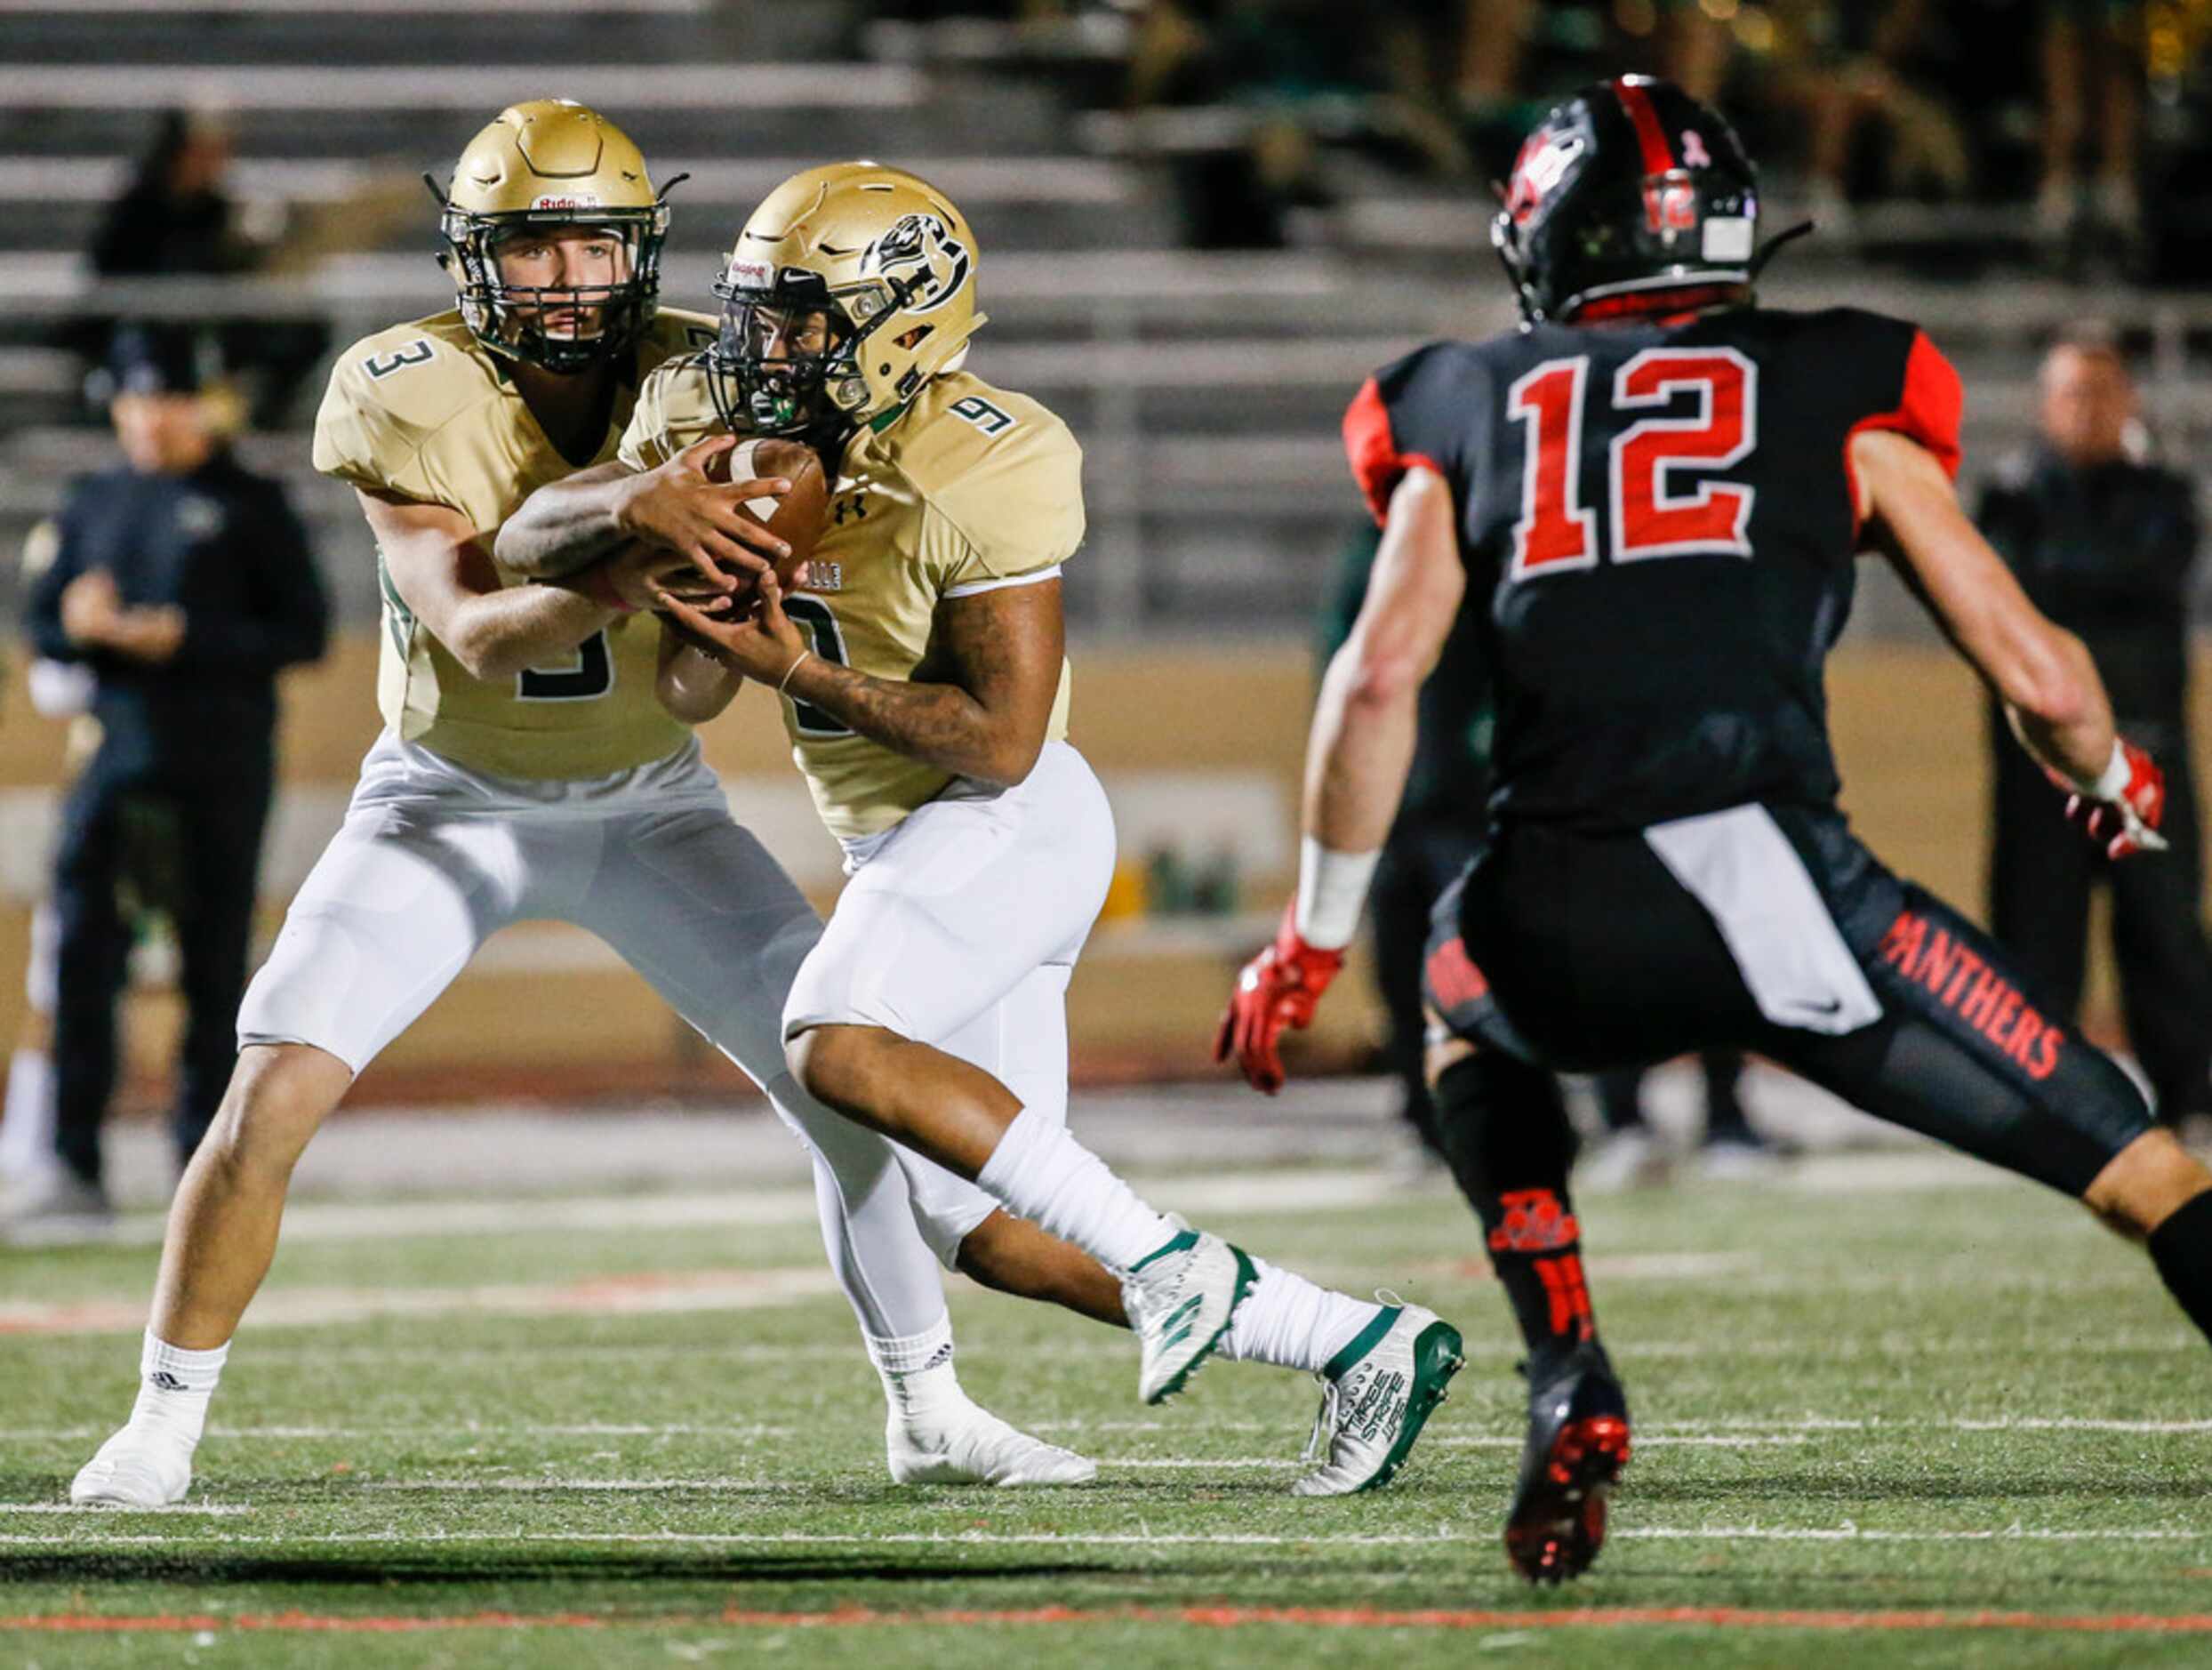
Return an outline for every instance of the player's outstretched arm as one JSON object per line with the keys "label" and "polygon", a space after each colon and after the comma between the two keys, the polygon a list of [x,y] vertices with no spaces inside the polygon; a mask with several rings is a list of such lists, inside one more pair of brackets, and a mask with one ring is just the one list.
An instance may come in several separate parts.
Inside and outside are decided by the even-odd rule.
{"label": "player's outstretched arm", "polygon": [[1850,446],[1863,519],[1875,526],[1886,550],[1956,646],[2002,700],[2024,743],[2043,763],[2078,783],[2094,783],[2111,756],[2115,735],[2111,708],[2093,661],[2080,639],[2043,616],[1968,518],[1941,465],[1922,446],[1898,433],[1875,430],[1855,437]]}
{"label": "player's outstretched arm", "polygon": [[2111,855],[2161,844],[2152,831],[2163,802],[2162,780],[2149,758],[2118,736],[2110,701],[2093,659],[2081,639],[2044,617],[1966,514],[1944,469],[1927,450],[1900,433],[1873,430],[1855,437],[1849,447],[1862,517],[1954,644],[2004,703],[2009,723],[2022,743],[2056,777],[2072,787],[2095,835],[2111,839]]}
{"label": "player's outstretched arm", "polygon": [[510,571],[540,579],[565,575],[637,539],[686,557],[711,583],[726,591],[737,588],[737,574],[757,574],[790,553],[787,543],[741,513],[739,507],[758,498],[781,496],[791,485],[782,478],[717,483],[708,474],[709,464],[738,445],[734,437],[725,434],[698,441],[653,470],[637,471],[618,461],[588,469],[538,489],[500,529],[494,550],[499,562]]}
{"label": "player's outstretched arm", "polygon": [[504,587],[481,535],[463,515],[449,507],[356,490],[400,599],[473,678],[490,681],[509,678],[567,653],[621,614],[648,606],[660,588],[693,577],[683,558],[640,546],[629,546],[557,583]]}
{"label": "player's outstretched arm", "polygon": [[772,572],[759,579],[759,606],[749,620],[721,622],[670,595],[658,599],[661,605],[740,672],[826,712],[849,728],[909,756],[960,775],[1008,787],[1025,780],[1042,750],[1064,661],[1064,636],[1061,582],[1057,578],[945,599],[936,608],[927,658],[912,681],[880,678],[817,657],[781,610],[780,589]]}
{"label": "player's outstretched arm", "polygon": [[1358,617],[1324,674],[1306,755],[1303,832],[1332,853],[1369,853],[1380,849],[1395,817],[1415,749],[1419,692],[1436,663],[1465,593],[1465,571],[1458,552],[1455,510],[1449,484],[1432,470],[1411,468],[1392,493],[1387,522]]}
{"label": "player's outstretched arm", "polygon": [[1272,1095],[1285,1080],[1278,1044],[1284,1029],[1306,1027],[1356,932],[1365,896],[1402,794],[1416,742],[1419,690],[1433,669],[1463,599],[1466,583],[1451,486],[1435,471],[1415,466],[1393,488],[1385,528],[1358,618],[1324,676],[1308,744],[1299,887],[1273,943],[1243,968],[1215,1040],[1216,1060],[1234,1059],[1250,1084]]}

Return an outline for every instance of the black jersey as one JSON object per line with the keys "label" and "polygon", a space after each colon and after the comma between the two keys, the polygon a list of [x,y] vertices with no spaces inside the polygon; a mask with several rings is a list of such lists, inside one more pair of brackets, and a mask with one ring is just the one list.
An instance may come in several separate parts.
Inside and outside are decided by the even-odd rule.
{"label": "black jersey", "polygon": [[1955,475],[1961,395],[1956,373],[1915,325],[1852,309],[1807,313],[1744,308],[1678,321],[1537,326],[1477,343],[1431,343],[1376,373],[1355,397],[1343,426],[1354,474],[1379,520],[1408,468],[1431,467],[1451,484],[1470,585],[1465,608],[1483,611],[1477,644],[1495,695],[1494,816],[1626,830],[1755,800],[1828,806],[1839,788],[1826,730],[1823,664],[1851,608],[1858,527],[1847,444],[1862,429],[1895,429],[1924,445]]}

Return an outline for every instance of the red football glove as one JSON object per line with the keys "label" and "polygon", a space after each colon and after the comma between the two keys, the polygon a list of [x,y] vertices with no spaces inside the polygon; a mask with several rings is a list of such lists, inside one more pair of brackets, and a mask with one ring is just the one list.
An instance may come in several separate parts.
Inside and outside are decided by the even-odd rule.
{"label": "red football glove", "polygon": [[2058,785],[2069,794],[2065,814],[2082,824],[2088,836],[2103,847],[2108,859],[2116,861],[2139,852],[2166,850],[2168,843],[2158,832],[2165,807],[2166,789],[2163,771],[2145,751],[2122,738],[2119,745],[2129,770],[2127,783],[2116,797],[2107,799],[2094,795],[2054,775]]}
{"label": "red football glove", "polygon": [[1285,1026],[1304,1029],[1311,1022],[1318,1000],[1343,965],[1342,951],[1309,946],[1296,932],[1294,903],[1287,907],[1274,943],[1254,957],[1241,970],[1216,1037],[1214,1059],[1226,1062],[1233,1054],[1239,1070],[1254,1088],[1270,1096],[1281,1088],[1286,1078],[1277,1043]]}

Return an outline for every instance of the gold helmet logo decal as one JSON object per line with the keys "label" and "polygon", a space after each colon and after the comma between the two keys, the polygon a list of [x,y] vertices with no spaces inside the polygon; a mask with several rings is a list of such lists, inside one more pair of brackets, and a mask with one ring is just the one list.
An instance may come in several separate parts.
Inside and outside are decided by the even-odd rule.
{"label": "gold helmet logo decal", "polygon": [[952,234],[946,222],[934,214],[918,213],[905,215],[873,243],[862,256],[861,273],[865,277],[881,277],[903,295],[907,312],[928,313],[952,299],[967,282],[971,269],[970,253]]}

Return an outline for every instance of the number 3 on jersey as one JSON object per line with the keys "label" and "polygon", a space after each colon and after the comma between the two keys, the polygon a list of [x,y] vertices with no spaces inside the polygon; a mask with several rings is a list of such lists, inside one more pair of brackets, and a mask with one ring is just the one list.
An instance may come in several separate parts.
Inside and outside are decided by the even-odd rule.
{"label": "number 3 on jersey", "polygon": [[[1755,496],[1752,487],[1706,480],[1676,491],[1669,482],[1671,470],[1719,471],[1743,461],[1756,446],[1757,365],[1735,349],[1647,349],[1631,358],[1615,373],[1605,429],[1639,409],[1669,407],[1686,393],[1696,397],[1690,414],[1643,416],[1612,436],[1607,460],[1609,556],[1616,563],[1695,554],[1751,555],[1747,530]],[[1590,360],[1584,356],[1546,362],[1519,379],[1509,390],[1508,413],[1527,426],[1522,509],[1515,527],[1509,577],[1515,580],[1594,566],[1599,558],[1596,512],[1579,502]]]}

